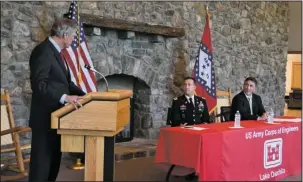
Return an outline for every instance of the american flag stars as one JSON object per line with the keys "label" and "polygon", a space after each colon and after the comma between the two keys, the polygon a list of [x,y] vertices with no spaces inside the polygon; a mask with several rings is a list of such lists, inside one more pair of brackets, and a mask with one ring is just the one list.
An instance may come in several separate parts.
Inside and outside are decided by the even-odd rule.
{"label": "american flag stars", "polygon": [[[70,8],[69,9],[69,14],[67,16],[71,19],[72,19],[77,22],[78,26],[79,24],[77,14],[77,3],[73,1],[71,4]],[[87,41],[86,40],[83,27],[83,23],[80,23],[80,45],[83,41]],[[71,46],[73,50],[77,49],[78,45],[79,45],[78,38],[79,33],[77,29],[77,35],[74,39]]]}

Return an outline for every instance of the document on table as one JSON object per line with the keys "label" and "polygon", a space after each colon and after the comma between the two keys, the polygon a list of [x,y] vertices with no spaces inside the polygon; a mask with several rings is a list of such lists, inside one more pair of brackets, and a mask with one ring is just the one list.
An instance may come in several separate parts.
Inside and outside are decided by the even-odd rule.
{"label": "document on table", "polygon": [[199,131],[207,129],[208,128],[198,127],[184,127],[184,126],[181,128],[193,130],[198,130]]}
{"label": "document on table", "polygon": [[241,128],[245,128],[241,126],[236,127],[232,126],[228,128],[235,128],[233,129]]}
{"label": "document on table", "polygon": [[274,122],[302,122],[302,119],[300,118],[286,119],[288,118],[274,118]]}

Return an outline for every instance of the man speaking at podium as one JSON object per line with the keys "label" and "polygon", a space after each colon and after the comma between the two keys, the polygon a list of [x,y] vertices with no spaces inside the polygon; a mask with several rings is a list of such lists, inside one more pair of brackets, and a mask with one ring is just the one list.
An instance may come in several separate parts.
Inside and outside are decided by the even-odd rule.
{"label": "man speaking at podium", "polygon": [[55,181],[59,171],[61,159],[61,136],[56,134],[56,130],[51,130],[51,113],[64,106],[64,104],[69,103],[74,105],[74,107],[81,106],[79,102],[80,96],[86,94],[72,82],[68,66],[64,59],[60,54],[62,49],[69,47],[76,35],[77,25],[74,21],[67,19],[58,19],[53,25],[51,31],[51,36],[35,47],[31,54],[29,62],[30,66],[30,75],[32,94],[32,98],[29,125],[32,129],[31,154],[29,177],[29,181]]}

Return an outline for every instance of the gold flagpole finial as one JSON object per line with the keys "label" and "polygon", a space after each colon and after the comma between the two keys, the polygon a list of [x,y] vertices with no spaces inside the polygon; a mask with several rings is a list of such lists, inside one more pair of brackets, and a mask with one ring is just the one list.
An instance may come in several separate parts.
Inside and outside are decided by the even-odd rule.
{"label": "gold flagpole finial", "polygon": [[208,5],[205,6],[206,14],[208,21],[210,21],[210,14],[208,10]]}

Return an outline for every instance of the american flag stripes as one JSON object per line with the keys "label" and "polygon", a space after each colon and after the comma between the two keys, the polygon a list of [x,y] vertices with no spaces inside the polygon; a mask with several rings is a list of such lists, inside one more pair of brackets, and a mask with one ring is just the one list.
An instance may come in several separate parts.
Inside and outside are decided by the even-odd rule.
{"label": "american flag stripes", "polygon": [[91,92],[95,92],[97,91],[96,80],[95,74],[93,72],[86,69],[84,67],[86,64],[93,68],[93,64],[89,53],[86,39],[85,34],[83,29],[83,25],[79,20],[78,22],[78,17],[77,2],[73,1],[70,6],[69,11],[67,14],[67,18],[74,20],[78,25],[79,27],[79,21],[80,23],[80,45],[78,44],[79,36],[78,31],[77,30],[77,35],[74,39],[70,47],[63,50],[62,49],[62,53],[65,58],[70,69],[69,69],[71,76],[72,81],[85,92],[87,93]]}

